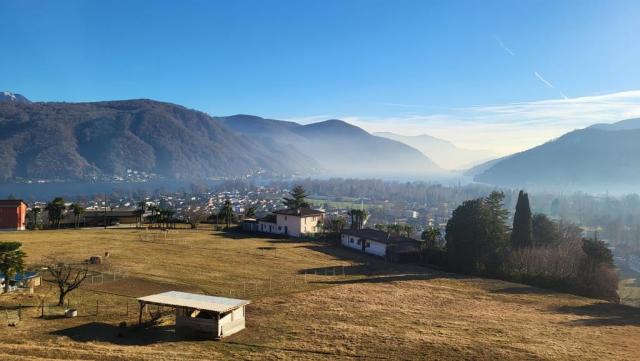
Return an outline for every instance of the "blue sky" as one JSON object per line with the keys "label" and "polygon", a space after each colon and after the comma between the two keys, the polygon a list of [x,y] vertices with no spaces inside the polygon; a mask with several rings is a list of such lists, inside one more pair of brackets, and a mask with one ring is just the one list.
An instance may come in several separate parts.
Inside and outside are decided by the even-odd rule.
{"label": "blue sky", "polygon": [[244,113],[305,122],[338,116],[371,130],[393,130],[405,134],[430,133],[466,146],[488,148],[503,154],[540,143],[563,132],[601,120],[610,122],[622,116],[640,116],[640,57],[640,1],[376,1],[372,0],[306,1],[0,1],[0,90],[15,91],[37,101],[89,101],[134,98],[150,98],[178,103],[216,115]]}

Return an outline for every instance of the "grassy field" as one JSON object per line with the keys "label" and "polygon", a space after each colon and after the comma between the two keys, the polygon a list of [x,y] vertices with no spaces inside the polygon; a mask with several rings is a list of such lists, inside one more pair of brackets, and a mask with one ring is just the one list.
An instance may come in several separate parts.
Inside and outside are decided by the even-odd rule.
{"label": "grassy field", "polygon": [[[44,256],[55,254],[77,261],[109,252],[108,262],[91,270],[97,275],[69,297],[71,306],[79,308],[79,317],[71,319],[60,317],[63,310],[53,306],[45,307],[45,317],[40,319],[42,297],[46,304],[55,304],[55,292],[47,283],[33,295],[2,295],[0,302],[6,309],[4,317],[13,318],[18,305],[22,305],[22,321],[15,327],[9,327],[0,314],[0,360],[157,360],[264,359],[382,359],[493,360],[497,359],[566,360],[632,360],[640,353],[640,313],[638,309],[494,280],[461,277],[429,270],[421,267],[393,265],[328,245],[249,237],[205,231],[178,230],[165,235],[157,231],[129,230],[79,230],[5,233],[0,239],[22,241],[30,264],[38,264]],[[124,320],[133,325],[137,319],[136,297],[167,290],[180,290],[251,299],[252,303],[247,310],[247,329],[222,341],[181,340],[173,331],[171,317],[167,316],[162,325],[149,329],[117,326]]]}

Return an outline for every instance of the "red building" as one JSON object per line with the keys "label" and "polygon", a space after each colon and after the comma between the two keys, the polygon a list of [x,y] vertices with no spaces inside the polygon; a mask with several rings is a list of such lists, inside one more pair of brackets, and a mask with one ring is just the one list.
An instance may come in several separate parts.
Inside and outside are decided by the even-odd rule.
{"label": "red building", "polygon": [[0,200],[0,230],[25,230],[26,224],[26,220],[27,204],[20,200]]}

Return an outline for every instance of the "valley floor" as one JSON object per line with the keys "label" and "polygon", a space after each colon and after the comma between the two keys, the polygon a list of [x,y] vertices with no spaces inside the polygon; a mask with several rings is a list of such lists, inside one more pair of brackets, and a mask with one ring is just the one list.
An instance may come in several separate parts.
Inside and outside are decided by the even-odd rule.
{"label": "valley floor", "polygon": [[[95,277],[70,296],[71,306],[79,309],[79,317],[70,319],[60,317],[62,310],[56,307],[45,307],[45,317],[39,319],[41,296],[45,296],[45,304],[54,304],[55,293],[49,283],[38,289],[35,295],[0,295],[5,315],[0,314],[0,360],[187,360],[242,359],[349,360],[354,359],[415,360],[633,360],[640,354],[640,312],[637,308],[541,290],[536,288],[494,280],[456,276],[419,267],[392,265],[328,245],[228,235],[206,231],[172,231],[167,236],[155,231],[125,230],[80,230],[73,231],[24,232],[3,234],[2,240],[20,240],[32,264],[37,264],[46,254],[55,253],[79,260],[110,251],[107,264],[92,269]],[[148,330],[132,326],[137,318],[136,297],[172,289],[251,299],[252,303],[247,309],[247,329],[222,341],[198,341],[181,339],[173,332],[171,315],[166,317],[163,324]],[[17,305],[22,305],[22,322],[10,328],[4,320],[14,318]],[[127,321],[130,327],[118,327],[121,321]]]}

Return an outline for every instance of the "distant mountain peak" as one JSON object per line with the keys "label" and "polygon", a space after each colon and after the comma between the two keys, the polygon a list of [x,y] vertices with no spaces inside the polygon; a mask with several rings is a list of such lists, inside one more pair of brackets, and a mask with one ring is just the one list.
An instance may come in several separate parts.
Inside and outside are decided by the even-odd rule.
{"label": "distant mountain peak", "polygon": [[640,129],[640,118],[630,118],[632,119],[627,119],[613,123],[602,123],[594,124],[586,129],[592,129],[612,131],[625,130],[631,130]]}
{"label": "distant mountain peak", "polygon": [[420,151],[426,156],[433,160],[437,164],[445,169],[456,170],[468,168],[482,162],[495,157],[495,153],[485,150],[471,150],[458,147],[450,141],[442,139],[426,134],[415,135],[411,136],[401,135],[390,132],[378,132],[373,135],[394,140],[408,145]]}
{"label": "distant mountain peak", "polygon": [[0,102],[7,102],[26,103],[30,103],[32,102],[22,95],[14,93],[7,91],[4,91],[0,92]]}
{"label": "distant mountain peak", "polygon": [[350,135],[348,136],[363,135],[368,135],[370,134],[363,129],[339,119],[330,119],[325,121],[304,125],[301,132],[313,132],[317,130],[329,131],[338,136],[342,135],[343,136]]}

